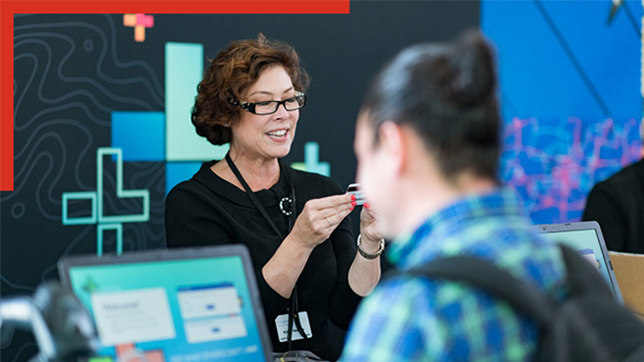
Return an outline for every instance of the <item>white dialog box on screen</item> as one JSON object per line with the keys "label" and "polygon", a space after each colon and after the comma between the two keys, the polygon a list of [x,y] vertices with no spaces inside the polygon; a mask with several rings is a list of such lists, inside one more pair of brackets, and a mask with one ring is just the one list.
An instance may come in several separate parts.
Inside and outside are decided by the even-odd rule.
{"label": "white dialog box on screen", "polygon": [[186,322],[184,325],[186,333],[186,337],[189,343],[197,343],[210,341],[244,337],[248,334],[242,317],[239,315],[229,317],[194,321]]}
{"label": "white dialog box on screen", "polygon": [[113,292],[92,293],[91,300],[101,345],[110,346],[128,343],[134,343],[170,339],[175,338],[176,334],[165,289],[161,288],[150,288],[137,290]]}
{"label": "white dialog box on screen", "polygon": [[178,297],[181,312],[183,319],[188,319],[221,316],[231,314],[239,314],[241,311],[240,301],[235,287],[231,284],[225,284],[187,288],[179,288]]}
{"label": "white dialog box on screen", "polygon": [[248,335],[244,320],[241,314],[241,303],[236,289],[230,282],[225,284],[178,288],[178,300],[188,343],[196,343],[242,337]]}

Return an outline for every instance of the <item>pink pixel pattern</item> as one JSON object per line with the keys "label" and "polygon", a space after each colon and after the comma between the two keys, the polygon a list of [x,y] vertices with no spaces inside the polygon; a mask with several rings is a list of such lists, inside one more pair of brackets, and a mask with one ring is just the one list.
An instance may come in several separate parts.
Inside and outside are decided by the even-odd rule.
{"label": "pink pixel pattern", "polygon": [[639,131],[640,120],[632,118],[621,121],[607,119],[596,122],[588,122],[576,117],[569,117],[565,119],[546,120],[514,118],[506,124],[502,136],[504,147],[501,157],[500,177],[503,182],[515,189],[524,201],[534,223],[555,223],[579,221],[584,209],[587,195],[594,184],[605,179],[641,157],[642,141]]}

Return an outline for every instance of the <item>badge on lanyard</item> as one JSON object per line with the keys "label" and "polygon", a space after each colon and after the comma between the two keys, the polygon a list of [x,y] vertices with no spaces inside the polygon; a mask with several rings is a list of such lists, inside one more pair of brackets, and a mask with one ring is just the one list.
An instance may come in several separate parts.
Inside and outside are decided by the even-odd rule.
{"label": "badge on lanyard", "polygon": [[[288,314],[283,314],[278,316],[275,320],[278,336],[280,342],[287,342],[288,336]],[[312,338],[312,334],[311,327],[309,321],[307,312],[298,312],[299,319],[304,332],[308,338]],[[292,331],[292,335],[291,340],[299,340],[303,339],[302,335],[299,332],[295,325],[295,321],[293,321]]]}

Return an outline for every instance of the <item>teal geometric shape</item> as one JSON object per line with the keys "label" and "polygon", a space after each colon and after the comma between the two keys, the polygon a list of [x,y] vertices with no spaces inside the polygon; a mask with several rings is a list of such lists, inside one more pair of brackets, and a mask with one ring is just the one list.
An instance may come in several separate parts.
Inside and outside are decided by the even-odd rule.
{"label": "teal geometric shape", "polygon": [[304,157],[305,161],[304,163],[292,163],[291,166],[292,168],[308,172],[317,173],[325,176],[330,177],[330,164],[327,162],[318,162],[319,158],[319,146],[317,142],[307,142],[305,145],[305,153]]}
{"label": "teal geometric shape", "polygon": [[203,161],[215,159],[223,159],[230,145],[214,146],[205,139],[197,134],[190,120],[192,110],[197,92],[197,87],[203,76],[204,50],[201,44],[167,42],[165,48],[165,105],[166,127],[166,161]]}
{"label": "teal geometric shape", "polygon": [[172,188],[181,182],[190,179],[200,168],[202,164],[201,162],[166,162],[166,196]]}
{"label": "teal geometric shape", "polygon": [[[149,190],[123,190],[123,171],[122,150],[118,148],[98,148],[97,153],[97,171],[98,223],[115,223],[138,222],[145,222],[149,221],[149,214],[150,200]],[[143,198],[143,210],[141,214],[125,215],[103,215],[103,160],[106,155],[116,155],[116,192],[118,198]]]}
{"label": "teal geometric shape", "polygon": [[120,223],[109,223],[103,224],[99,223],[97,230],[97,256],[101,257],[103,253],[103,232],[106,230],[116,230],[116,249],[117,255],[121,255],[123,251],[123,247],[122,224]]}
{"label": "teal geometric shape", "polygon": [[127,162],[139,162],[165,161],[165,114],[162,112],[112,112],[111,119],[111,134],[112,142],[111,147],[122,149],[123,160]]}
{"label": "teal geometric shape", "polygon": [[[71,192],[63,193],[62,198],[62,221],[63,225],[71,225],[94,224],[97,222],[97,217],[96,206],[97,196],[96,192],[90,192]],[[87,217],[83,217],[71,218],[68,217],[68,200],[91,200],[91,216]]]}
{"label": "teal geometric shape", "polygon": [[[150,198],[149,190],[123,190],[123,169],[122,150],[118,148],[98,148],[96,161],[97,167],[97,192],[71,192],[63,193],[62,212],[62,225],[93,224],[98,223],[97,232],[97,256],[103,255],[103,232],[106,230],[115,230],[117,241],[117,254],[120,255],[123,249],[122,223],[131,222],[145,222],[149,221]],[[116,162],[116,192],[118,198],[142,198],[143,210],[141,214],[127,215],[103,215],[103,160],[106,155],[112,155]],[[68,218],[68,204],[69,200],[91,200],[91,217]]]}

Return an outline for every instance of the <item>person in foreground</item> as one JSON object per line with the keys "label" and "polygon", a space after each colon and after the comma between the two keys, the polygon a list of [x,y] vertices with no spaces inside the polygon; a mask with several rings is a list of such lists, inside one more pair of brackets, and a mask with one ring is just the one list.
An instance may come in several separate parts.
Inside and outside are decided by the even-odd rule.
{"label": "person in foreground", "polygon": [[274,351],[305,350],[329,360],[337,359],[342,349],[345,332],[361,298],[370,293],[380,278],[379,256],[384,247],[369,210],[362,209],[358,252],[347,216],[356,206],[355,198],[344,193],[337,183],[324,176],[293,170],[279,159],[289,153],[301,111],[306,103],[305,91],[308,79],[293,48],[281,42],[269,41],[261,33],[258,39],[233,42],[214,59],[199,86],[191,120],[199,134],[215,145],[230,143],[230,149],[225,160],[206,162],[193,178],[174,187],[166,198],[166,221],[167,243],[169,248],[237,243],[243,243],[249,248],[256,275]]}
{"label": "person in foreground", "polygon": [[496,96],[496,81],[491,50],[480,35],[471,33],[452,44],[422,44],[405,49],[382,70],[366,94],[357,122],[355,149],[358,161],[357,177],[383,234],[394,239],[386,255],[400,272],[380,282],[372,294],[362,302],[348,333],[341,361],[518,361],[531,360],[535,353],[539,333],[532,321],[516,313],[509,305],[463,283],[407,276],[403,272],[440,257],[464,254],[484,258],[560,300],[565,294],[565,269],[559,248],[535,234],[514,193],[499,186],[496,175],[500,150],[500,120]]}

